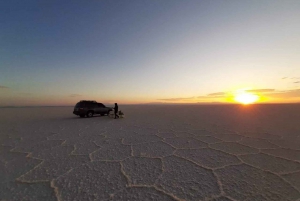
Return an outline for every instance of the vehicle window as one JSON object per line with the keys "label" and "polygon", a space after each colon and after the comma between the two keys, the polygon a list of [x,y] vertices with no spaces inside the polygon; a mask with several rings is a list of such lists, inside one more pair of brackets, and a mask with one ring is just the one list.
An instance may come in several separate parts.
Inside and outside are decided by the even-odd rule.
{"label": "vehicle window", "polygon": [[86,106],[84,107],[90,108],[91,107],[91,103],[87,102],[86,101],[84,105]]}
{"label": "vehicle window", "polygon": [[91,108],[95,107],[96,106],[92,103],[88,103],[88,107]]}
{"label": "vehicle window", "polygon": [[98,103],[98,107],[105,107],[102,103]]}
{"label": "vehicle window", "polygon": [[78,102],[80,103],[77,103],[75,107],[78,108],[84,107],[84,103],[82,102]]}

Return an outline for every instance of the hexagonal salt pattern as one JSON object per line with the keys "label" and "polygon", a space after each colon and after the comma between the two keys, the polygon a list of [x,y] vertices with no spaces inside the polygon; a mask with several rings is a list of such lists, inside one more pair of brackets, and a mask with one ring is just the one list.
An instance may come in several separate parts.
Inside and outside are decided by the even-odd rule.
{"label": "hexagonal salt pattern", "polygon": [[250,164],[261,169],[266,170],[270,170],[271,172],[278,173],[286,173],[291,172],[300,171],[300,163],[272,156],[265,154],[260,153],[258,154],[252,154],[240,156],[240,157],[245,163]]}
{"label": "hexagonal salt pattern", "polygon": [[265,149],[269,148],[272,149],[277,148],[279,147],[275,145],[264,139],[260,139],[247,137],[243,137],[239,142],[240,144],[255,148],[261,149]]}
{"label": "hexagonal salt pattern", "polygon": [[241,154],[258,153],[258,150],[250,147],[246,146],[233,142],[226,142],[222,143],[218,143],[210,145],[211,148],[217,149],[223,151],[227,153],[239,155]]}
{"label": "hexagonal salt pattern", "polygon": [[[299,118],[286,118],[290,116],[297,117],[300,113],[300,105],[257,105],[245,108],[234,105],[219,105],[205,106],[201,105],[159,106],[119,106],[126,114],[126,118],[115,120],[107,117],[79,118],[72,115],[72,108],[67,107],[53,108],[18,108],[18,113],[10,112],[11,108],[0,110],[0,200],[18,201],[27,200],[65,201],[70,200],[118,200],[146,201],[167,200],[185,201],[194,200],[219,201],[300,201],[300,149],[299,138],[300,129]],[[270,115],[275,111],[278,115]]]}
{"label": "hexagonal salt pattern", "polygon": [[228,142],[235,142],[241,140],[242,136],[240,135],[235,134],[221,133],[216,133],[218,134],[213,134],[213,136],[223,141]]}
{"label": "hexagonal salt pattern", "polygon": [[276,201],[280,201],[297,200],[300,195],[299,191],[298,191],[287,182],[280,177],[275,174],[268,172],[243,164],[244,165],[237,165],[229,166],[215,171],[219,177],[223,185],[223,188],[226,194],[233,198],[237,200],[257,200]]}
{"label": "hexagonal salt pattern", "polygon": [[216,168],[232,164],[240,163],[240,161],[236,156],[232,155],[216,150],[204,148],[205,149],[196,149],[198,150],[192,149],[182,149],[175,151],[175,155],[188,159],[200,165],[201,166],[212,168]]}
{"label": "hexagonal salt pattern", "polygon": [[135,145],[132,146],[133,151],[133,155],[135,156],[154,157],[162,157],[170,155],[174,153],[175,148],[174,148],[168,144],[163,142],[153,142],[151,143],[147,143]]}
{"label": "hexagonal salt pattern", "polygon": [[122,200],[139,201],[143,200],[144,201],[154,201],[158,200],[169,201],[173,201],[177,200],[176,198],[172,197],[172,196],[155,189],[156,188],[150,187],[132,187],[125,190],[112,195],[111,196],[110,200],[117,201]]}
{"label": "hexagonal salt pattern", "polygon": [[215,198],[210,201],[234,201],[232,199],[225,197],[218,197],[220,198]]}
{"label": "hexagonal salt pattern", "polygon": [[210,144],[221,142],[221,140],[216,138],[212,136],[196,136],[195,138],[203,142]]}
{"label": "hexagonal salt pattern", "polygon": [[47,201],[55,201],[58,199],[57,198],[54,191],[49,182],[30,183],[22,184],[14,182],[8,182],[4,185],[2,186],[1,184],[0,189],[0,193],[1,191],[0,198],[2,200],[14,200],[31,201],[36,200],[36,201],[40,200]]}
{"label": "hexagonal salt pattern", "polygon": [[74,168],[75,168],[89,161],[89,160],[88,156],[79,156],[73,155],[66,158],[58,158],[50,160],[45,160],[40,164],[19,178],[20,181],[28,182],[45,181],[54,179],[67,172]]}
{"label": "hexagonal salt pattern", "polygon": [[163,141],[177,148],[200,148],[207,147],[206,143],[200,141],[194,138],[190,137],[178,137],[174,138],[168,138]]}
{"label": "hexagonal salt pattern", "polygon": [[296,161],[300,162],[300,150],[286,149],[281,148],[277,149],[263,149],[262,152],[268,154],[282,158],[283,158]]}
{"label": "hexagonal salt pattern", "polygon": [[108,161],[116,161],[125,159],[131,156],[131,147],[127,145],[119,144],[118,146],[108,147],[104,147],[99,149],[91,154],[91,159],[95,161],[99,160]]}
{"label": "hexagonal salt pattern", "polygon": [[297,188],[299,192],[300,190],[300,171],[296,172],[283,175],[281,176],[289,182],[296,188]]}
{"label": "hexagonal salt pattern", "polygon": [[203,168],[182,158],[174,156],[164,158],[164,171],[161,177],[157,181],[157,186],[167,192],[174,195],[180,199],[187,200],[196,200],[208,198],[212,197],[214,195],[219,195],[220,191],[216,178],[211,170]]}
{"label": "hexagonal salt pattern", "polygon": [[58,197],[62,199],[67,201],[80,200],[92,200],[94,199],[99,200],[108,199],[113,194],[125,188],[127,183],[126,177],[122,174],[121,169],[120,163],[116,162],[102,162],[96,161],[94,162],[90,162],[67,173],[63,175],[54,181],[54,185],[58,192],[57,193]]}
{"label": "hexagonal salt pattern", "polygon": [[122,162],[124,171],[128,177],[131,185],[153,185],[158,177],[159,177],[163,170],[162,164],[162,160],[158,158],[147,158],[137,157],[133,157],[127,159]]}

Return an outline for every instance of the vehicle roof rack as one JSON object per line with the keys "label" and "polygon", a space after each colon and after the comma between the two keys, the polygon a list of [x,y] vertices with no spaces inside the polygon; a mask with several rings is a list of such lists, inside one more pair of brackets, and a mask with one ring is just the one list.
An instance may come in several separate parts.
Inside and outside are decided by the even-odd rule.
{"label": "vehicle roof rack", "polygon": [[95,100],[80,100],[80,102],[92,102],[97,103]]}

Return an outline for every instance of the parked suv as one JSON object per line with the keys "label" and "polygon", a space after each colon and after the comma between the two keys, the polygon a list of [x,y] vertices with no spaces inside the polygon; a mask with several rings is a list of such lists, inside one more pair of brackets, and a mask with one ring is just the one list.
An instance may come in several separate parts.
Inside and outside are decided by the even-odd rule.
{"label": "parked suv", "polygon": [[111,107],[106,107],[105,105],[101,103],[97,103],[96,101],[82,100],[76,104],[74,108],[73,114],[78,115],[83,118],[83,117],[88,116],[86,117],[91,117],[95,114],[99,114],[102,116],[106,114],[110,114],[108,113],[113,110],[112,109]]}

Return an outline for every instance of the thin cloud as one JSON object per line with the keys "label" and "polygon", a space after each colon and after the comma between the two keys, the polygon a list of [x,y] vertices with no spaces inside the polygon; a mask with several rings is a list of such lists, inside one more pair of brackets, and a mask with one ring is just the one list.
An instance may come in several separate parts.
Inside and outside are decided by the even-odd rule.
{"label": "thin cloud", "polygon": [[177,101],[190,100],[194,99],[196,97],[191,97],[187,98],[176,98],[162,99],[158,99],[156,100],[167,101]]}
{"label": "thin cloud", "polygon": [[71,97],[79,97],[83,95],[78,94],[72,94],[68,96]]}
{"label": "thin cloud", "polygon": [[33,94],[31,93],[25,93],[23,92],[18,94],[26,96],[29,96]]}
{"label": "thin cloud", "polygon": [[206,95],[209,96],[223,96],[227,94],[224,92],[215,92],[217,93],[213,93]]}
{"label": "thin cloud", "polygon": [[281,79],[287,79],[289,77],[284,77]]}
{"label": "thin cloud", "polygon": [[293,82],[296,83],[300,83],[300,81],[296,81],[298,82]]}
{"label": "thin cloud", "polygon": [[9,89],[9,87],[0,85],[0,89]]}
{"label": "thin cloud", "polygon": [[[288,90],[282,90],[282,91],[274,89],[254,89],[252,90],[244,90],[247,92],[257,93],[261,93],[263,97],[282,99],[282,100],[287,99],[300,98],[300,89]],[[226,100],[222,100],[228,96],[235,96],[229,92],[217,92],[215,93],[211,93],[205,96],[192,97],[184,98],[174,98],[162,99],[158,99],[156,100],[172,102],[183,101],[190,101],[205,102],[210,101],[208,102],[215,101],[223,102]]]}
{"label": "thin cloud", "polygon": [[291,98],[300,98],[300,89],[294,89],[294,90],[278,91],[277,91],[273,93],[268,94],[269,97],[280,98],[284,99]]}
{"label": "thin cloud", "polygon": [[104,100],[101,102],[106,103],[115,103],[117,101],[115,100]]}
{"label": "thin cloud", "polygon": [[181,98],[176,98],[162,99],[158,99],[156,100],[165,101],[182,101],[193,100],[198,101],[202,99],[202,100],[207,99],[212,99],[225,97],[226,93],[227,92],[215,92],[217,93],[212,93],[205,96],[189,97],[185,98],[179,97]]}
{"label": "thin cloud", "polygon": [[264,93],[273,92],[276,90],[274,89],[255,89],[251,90],[246,90],[247,92],[258,93]]}
{"label": "thin cloud", "polygon": [[200,99],[207,98],[212,98],[208,96],[199,96],[196,98]]}

